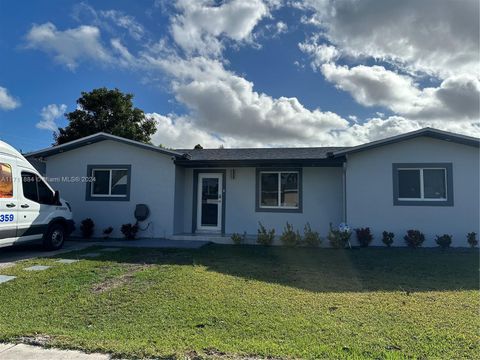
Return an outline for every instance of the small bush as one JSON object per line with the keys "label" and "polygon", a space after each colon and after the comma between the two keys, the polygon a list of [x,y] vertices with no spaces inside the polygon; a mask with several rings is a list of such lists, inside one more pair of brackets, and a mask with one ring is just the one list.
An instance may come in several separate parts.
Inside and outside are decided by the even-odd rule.
{"label": "small bush", "polygon": [[361,247],[366,247],[370,244],[373,239],[373,235],[372,235],[369,227],[365,227],[367,228],[359,228],[355,229],[357,240],[359,243]]}
{"label": "small bush", "polygon": [[342,229],[338,228],[333,228],[331,222],[330,225],[330,230],[327,236],[331,246],[335,248],[345,248],[346,246],[349,242],[351,235],[351,231],[347,228],[349,227],[342,227]]}
{"label": "small bush", "polygon": [[471,232],[466,235],[467,237],[467,241],[468,243],[472,248],[478,245],[478,243],[477,234],[475,232]]}
{"label": "small bush", "polygon": [[87,238],[91,238],[94,232],[94,225],[95,227],[93,220],[89,218],[87,218],[83,220],[82,219],[80,229],[83,237],[89,239]]}
{"label": "small bush", "polygon": [[321,242],[321,240],[318,232],[312,230],[309,223],[307,223],[304,228],[304,230],[303,245],[309,247],[316,247],[320,246]]}
{"label": "small bush", "polygon": [[260,221],[259,223],[259,228],[257,231],[257,243],[261,245],[268,246],[272,245],[275,235],[275,229],[267,230]]}
{"label": "small bush", "polygon": [[137,224],[133,224],[127,223],[128,224],[123,224],[121,227],[121,231],[123,235],[124,235],[126,239],[131,240],[135,239],[139,228]]}
{"label": "small bush", "polygon": [[283,232],[280,238],[281,241],[284,246],[299,246],[301,243],[301,237],[298,231],[294,231],[293,226],[287,222]]}
{"label": "small bush", "polygon": [[407,231],[407,233],[404,237],[404,239],[408,246],[414,248],[420,247],[423,243],[425,239],[425,235],[418,230],[414,230],[412,229]]}
{"label": "small bush", "polygon": [[232,241],[235,245],[239,245],[245,243],[246,241],[246,237],[247,235],[245,231],[242,235],[238,233],[234,233],[231,235],[231,239]]}
{"label": "small bush", "polygon": [[390,247],[392,244],[394,240],[394,233],[392,232],[383,231],[382,236],[382,242],[388,247]]}
{"label": "small bush", "polygon": [[103,231],[103,237],[104,239],[108,239],[111,234],[113,231],[113,227],[110,226],[110,227],[105,228]]}
{"label": "small bush", "polygon": [[452,236],[447,234],[444,234],[440,236],[437,235],[436,238],[436,242],[440,247],[445,249],[446,248],[450,247],[452,240]]}

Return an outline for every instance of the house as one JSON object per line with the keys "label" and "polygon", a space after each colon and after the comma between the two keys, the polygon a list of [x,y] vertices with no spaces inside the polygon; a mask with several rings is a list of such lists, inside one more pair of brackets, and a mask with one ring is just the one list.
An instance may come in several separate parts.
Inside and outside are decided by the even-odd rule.
{"label": "house", "polygon": [[347,223],[353,228],[370,226],[374,235],[374,245],[381,245],[381,232],[387,230],[396,233],[395,245],[404,245],[403,236],[408,229],[420,229],[426,236],[425,246],[435,246],[434,237],[445,233],[453,235],[453,246],[466,246],[466,232],[480,232],[479,151],[480,139],[429,128],[424,129],[354,147],[219,149],[169,150],[103,133],[93,135],[61,145],[27,154],[28,159],[43,166],[48,181],[71,204],[77,224],[88,216],[96,222],[96,235],[101,237],[101,230],[110,226],[114,228],[113,236],[120,237],[121,224],[134,222],[134,209],[137,204],[146,204],[150,210],[150,217],[140,224],[140,237],[161,237],[180,240],[195,239],[230,243],[230,234],[237,232],[255,235],[260,222],[280,234],[287,221],[301,231],[307,222],[324,237],[331,224]]}

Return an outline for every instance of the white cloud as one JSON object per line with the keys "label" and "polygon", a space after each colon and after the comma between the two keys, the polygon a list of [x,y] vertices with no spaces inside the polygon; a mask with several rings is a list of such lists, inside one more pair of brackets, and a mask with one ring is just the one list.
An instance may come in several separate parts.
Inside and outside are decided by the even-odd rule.
{"label": "white cloud", "polygon": [[118,26],[126,30],[132,38],[136,40],[140,40],[144,36],[145,32],[144,28],[141,24],[136,21],[134,17],[127,15],[120,11],[114,10],[107,10],[105,11],[100,11],[100,15],[105,18],[109,20]]}
{"label": "white cloud", "polygon": [[151,66],[157,66],[173,77],[173,90],[177,100],[183,104],[191,111],[190,118],[195,119],[196,126],[221,138],[226,137],[234,137],[259,143],[272,144],[312,143],[318,140],[319,136],[324,132],[342,129],[348,126],[348,121],[334,113],[317,109],[311,110],[307,109],[295,98],[280,97],[276,98],[254,91],[252,83],[230,71],[226,70],[220,61],[201,57],[182,59],[178,57],[160,57],[149,59]]}
{"label": "white cloud", "polygon": [[313,9],[315,14],[308,21],[319,25],[319,32],[344,53],[355,58],[371,57],[392,62],[412,71],[422,71],[445,78],[449,76],[464,73],[479,74],[479,0],[452,1],[448,0],[408,0],[396,1],[374,0],[343,0],[339,1],[319,0],[307,0],[297,4],[297,7]]}
{"label": "white cloud", "polygon": [[333,46],[325,44],[318,44],[318,38],[314,37],[308,41],[298,44],[300,50],[308,55],[312,58],[311,65],[314,70],[318,70],[324,63],[330,62],[336,60],[340,55],[338,50]]}
{"label": "white cloud", "polygon": [[172,17],[171,32],[174,40],[182,49],[191,54],[213,55],[217,56],[220,55],[223,48],[221,38],[224,37],[238,42],[250,40],[251,32],[260,20],[267,15],[269,10],[266,4],[260,0],[233,0],[217,5],[211,0],[200,0],[196,1],[182,0],[177,0],[176,4],[176,8],[180,13]]}
{"label": "white cloud", "polygon": [[0,86],[0,109],[3,110],[12,110],[20,106],[20,101],[9,94],[8,90],[5,88]]}
{"label": "white cloud", "polygon": [[55,60],[73,70],[77,67],[79,61],[86,59],[96,60],[102,62],[111,62],[112,58],[108,51],[102,44],[100,38],[100,32],[98,28],[93,26],[81,26],[63,31],[57,30],[54,24],[48,22],[40,25],[34,25],[26,35],[27,47],[44,51],[53,55]]}
{"label": "white cloud", "polygon": [[477,76],[469,75],[460,75],[447,78],[436,88],[428,88],[420,89],[410,76],[402,75],[386,69],[381,66],[365,66],[361,65],[354,67],[340,66],[330,63],[321,66],[322,72],[327,80],[334,83],[337,87],[350,93],[357,102],[366,106],[382,106],[391,110],[396,113],[414,119],[455,121],[470,120],[478,120],[480,116],[480,82]]}
{"label": "white cloud", "polygon": [[286,33],[288,30],[288,25],[286,23],[282,21],[278,21],[275,26],[276,30],[276,34],[278,35],[284,33]]}
{"label": "white cloud", "polygon": [[58,104],[51,104],[42,108],[40,115],[41,119],[36,125],[37,128],[47,130],[56,131],[58,130],[58,126],[56,122],[57,119],[63,116],[67,108],[65,104],[56,105]]}

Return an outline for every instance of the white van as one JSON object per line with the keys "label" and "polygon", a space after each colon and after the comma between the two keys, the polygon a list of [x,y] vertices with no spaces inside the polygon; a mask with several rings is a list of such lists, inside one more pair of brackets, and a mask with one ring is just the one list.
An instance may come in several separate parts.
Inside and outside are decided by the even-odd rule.
{"label": "white van", "polygon": [[14,148],[4,142],[0,141],[0,247],[8,246],[21,243],[35,241],[42,241],[45,248],[49,250],[53,250],[61,248],[66,237],[73,231],[74,227],[70,205],[59,197],[58,191],[54,191],[31,164]]}

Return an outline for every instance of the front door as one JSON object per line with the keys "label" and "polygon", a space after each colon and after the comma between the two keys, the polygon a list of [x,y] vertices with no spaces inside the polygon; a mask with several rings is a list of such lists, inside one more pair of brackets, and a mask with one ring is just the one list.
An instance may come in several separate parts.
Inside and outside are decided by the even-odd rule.
{"label": "front door", "polygon": [[222,180],[222,173],[200,173],[198,176],[197,221],[197,230],[204,231],[221,231],[222,227],[222,191],[223,187]]}

